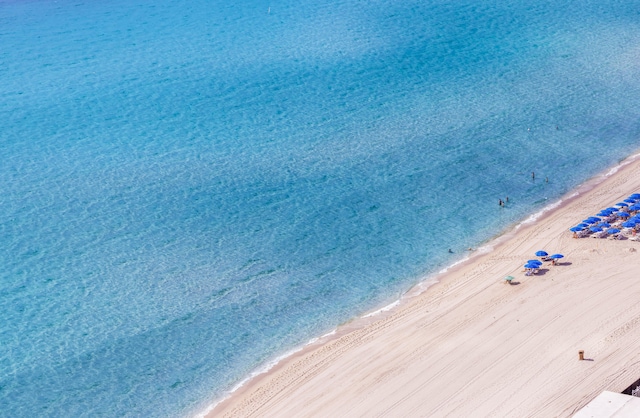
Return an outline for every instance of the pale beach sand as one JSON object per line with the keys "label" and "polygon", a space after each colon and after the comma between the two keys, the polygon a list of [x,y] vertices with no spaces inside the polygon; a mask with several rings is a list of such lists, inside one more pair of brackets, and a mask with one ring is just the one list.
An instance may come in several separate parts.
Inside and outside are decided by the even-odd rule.
{"label": "pale beach sand", "polygon": [[[208,413],[212,417],[446,417],[563,417],[570,416],[604,390],[620,392],[640,377],[640,242],[590,238],[574,239],[567,228],[640,190],[640,161],[632,161],[591,189],[585,185],[577,197],[565,196],[563,203],[534,222],[524,224],[501,239],[492,251],[481,254],[438,277],[439,283],[417,296],[409,298],[389,312],[345,326],[332,338],[286,359],[267,373],[258,376]],[[539,249],[566,255],[557,266],[543,265],[543,274],[525,277],[522,266]],[[502,279],[511,274],[519,284],[507,285]],[[578,361],[578,350],[584,350],[587,361]]]}

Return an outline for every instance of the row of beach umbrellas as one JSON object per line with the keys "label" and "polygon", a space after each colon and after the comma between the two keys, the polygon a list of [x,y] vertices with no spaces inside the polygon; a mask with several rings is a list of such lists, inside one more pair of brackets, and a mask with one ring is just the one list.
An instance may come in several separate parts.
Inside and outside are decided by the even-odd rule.
{"label": "row of beach umbrellas", "polygon": [[622,202],[616,204],[617,207],[609,207],[600,211],[596,216],[592,216],[584,220],[579,224],[571,228],[570,231],[575,232],[580,232],[587,228],[592,232],[600,232],[606,228],[611,228],[606,230],[608,234],[613,234],[621,232],[618,228],[612,228],[611,225],[599,217],[608,217],[613,215],[617,217],[627,219],[621,225],[626,228],[633,228],[637,225],[640,225],[640,215],[631,216],[631,214],[620,209],[627,208],[631,211],[640,211],[640,193],[634,193]]}

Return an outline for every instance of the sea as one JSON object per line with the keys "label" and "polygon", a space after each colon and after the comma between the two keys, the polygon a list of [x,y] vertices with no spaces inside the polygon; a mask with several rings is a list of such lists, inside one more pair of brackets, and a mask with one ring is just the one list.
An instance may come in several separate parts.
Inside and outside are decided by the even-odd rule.
{"label": "sea", "polygon": [[468,255],[466,248],[477,248],[640,149],[640,0],[519,0],[515,1],[371,0],[0,0],[0,417],[192,417],[204,411],[266,365],[352,319],[394,303],[410,289]]}

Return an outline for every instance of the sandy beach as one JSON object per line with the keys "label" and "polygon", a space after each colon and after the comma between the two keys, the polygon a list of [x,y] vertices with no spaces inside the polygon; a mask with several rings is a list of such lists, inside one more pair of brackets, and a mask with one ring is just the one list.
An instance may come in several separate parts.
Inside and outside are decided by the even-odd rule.
{"label": "sandy beach", "polygon": [[[640,161],[632,161],[602,180],[603,175],[563,198],[562,203],[533,222],[525,223],[494,242],[492,250],[482,254],[476,252],[470,260],[437,277],[439,282],[417,296],[407,298],[391,311],[346,325],[332,338],[286,359],[267,373],[258,376],[208,413],[209,417],[374,417],[446,417],[569,417],[605,389],[619,393],[640,377],[640,241],[586,238],[574,239],[568,229],[587,217],[640,191]],[[538,275],[525,276],[523,265],[538,250],[565,254],[558,265],[544,264]],[[504,277],[515,276],[514,285],[505,284]],[[578,360],[578,350],[584,350],[585,361]]]}

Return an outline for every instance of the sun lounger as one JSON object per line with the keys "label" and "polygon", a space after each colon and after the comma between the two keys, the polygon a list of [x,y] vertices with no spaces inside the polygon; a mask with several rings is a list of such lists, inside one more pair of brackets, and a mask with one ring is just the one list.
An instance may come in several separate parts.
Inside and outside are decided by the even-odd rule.
{"label": "sun lounger", "polygon": [[582,230],[577,233],[577,236],[580,238],[585,237],[589,235],[590,231],[586,230]]}
{"label": "sun lounger", "polygon": [[629,240],[634,241],[640,241],[640,236],[636,235],[635,236],[631,236],[629,239]]}

